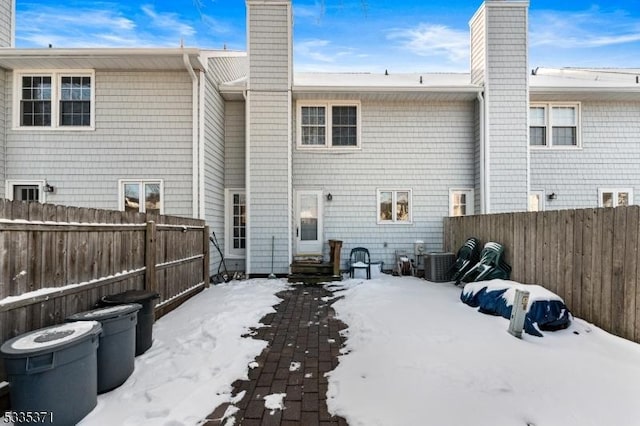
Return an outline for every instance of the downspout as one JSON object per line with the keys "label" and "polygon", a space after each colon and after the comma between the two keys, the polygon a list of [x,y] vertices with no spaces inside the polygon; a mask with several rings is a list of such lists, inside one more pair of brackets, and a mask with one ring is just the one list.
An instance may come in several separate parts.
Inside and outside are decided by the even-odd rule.
{"label": "downspout", "polygon": [[205,94],[205,71],[199,71],[199,93],[198,102],[199,106],[198,123],[198,156],[199,162],[198,166],[199,184],[199,217],[206,220],[205,201],[205,131],[204,127],[205,123],[205,108],[204,104]]}
{"label": "downspout", "polygon": [[199,126],[198,122],[199,117],[198,106],[199,105],[198,98],[198,80],[194,70],[191,64],[187,53],[183,53],[183,61],[192,81],[192,192],[193,196],[192,203],[192,215],[195,219],[199,217],[199,178],[198,174],[199,170],[199,159],[198,161],[199,148],[198,144],[199,140]]}
{"label": "downspout", "polygon": [[486,170],[485,159],[486,155],[485,150],[485,109],[483,92],[477,92],[477,98],[479,105],[479,157],[479,171],[480,177],[479,181],[480,189],[480,214],[486,214],[486,201],[485,197],[486,191]]}
{"label": "downspout", "polygon": [[249,85],[249,79],[247,79],[247,89],[243,91],[243,96],[245,103],[245,216],[246,220],[245,227],[245,268],[247,276],[250,277],[251,271],[251,257],[250,253],[251,245],[251,207],[250,196],[251,192],[250,155],[251,152],[250,147],[250,96],[248,87]]}

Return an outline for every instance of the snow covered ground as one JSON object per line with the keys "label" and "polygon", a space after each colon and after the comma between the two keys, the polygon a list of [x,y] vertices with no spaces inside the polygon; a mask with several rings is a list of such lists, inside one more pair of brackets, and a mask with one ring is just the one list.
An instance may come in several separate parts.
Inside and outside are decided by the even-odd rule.
{"label": "snow covered ground", "polygon": [[333,305],[338,317],[348,325],[345,353],[336,369],[330,373],[327,404],[331,413],[345,417],[351,425],[472,425],[477,426],[526,425],[539,426],[640,425],[640,345],[615,337],[577,318],[568,329],[546,334],[541,338],[524,334],[521,341],[508,333],[508,320],[483,314],[459,301],[460,289],[451,284],[430,283],[417,278],[403,277],[385,277],[368,281],[346,280],[337,287],[343,289],[335,294],[345,296]]}
{"label": "snow covered ground", "polygon": [[241,336],[248,332],[250,327],[258,326],[260,318],[275,310],[271,307],[282,301],[273,294],[288,288],[284,280],[264,280],[237,281],[210,287],[155,323],[153,331],[153,346],[142,355],[136,358],[134,372],[122,386],[110,392],[98,396],[98,406],[79,424],[83,426],[94,425],[98,426],[111,425],[134,426],[143,425],[195,425],[212,412],[215,407],[231,399],[231,385],[236,379],[247,379],[248,366],[264,348],[267,342]]}
{"label": "snow covered ground", "polygon": [[[371,280],[354,279],[338,282],[336,296],[344,296],[333,304],[338,317],[348,325],[346,346],[337,368],[329,374],[328,403],[330,413],[344,416],[351,425],[472,425],[476,426],[527,425],[543,426],[638,425],[640,417],[640,346],[613,336],[577,318],[569,329],[546,334],[543,338],[526,335],[520,340],[508,334],[508,320],[482,314],[459,301],[460,289],[449,283],[437,284],[414,278],[383,275]],[[251,363],[264,347],[266,342],[241,337],[280,301],[274,294],[288,287],[283,280],[248,280],[213,286],[157,322],[154,327],[154,346],[137,359],[135,372],[122,387],[98,397],[98,406],[80,425],[195,425],[220,404],[231,399],[231,382],[246,377]],[[286,396],[277,394],[264,399],[269,410],[286,409]]]}

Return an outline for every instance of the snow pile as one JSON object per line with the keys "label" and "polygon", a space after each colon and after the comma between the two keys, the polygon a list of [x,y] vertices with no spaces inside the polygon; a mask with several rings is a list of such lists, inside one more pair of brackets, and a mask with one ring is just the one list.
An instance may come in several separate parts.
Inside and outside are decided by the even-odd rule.
{"label": "snow pile", "polygon": [[329,373],[327,400],[330,413],[342,416],[352,425],[410,425],[429,424],[443,426],[471,425],[478,426],[535,425],[539,426],[592,425],[632,426],[638,424],[640,408],[636,398],[640,393],[640,345],[615,337],[579,319],[574,319],[569,328],[545,335],[545,339],[524,335],[522,341],[508,334],[508,319],[479,314],[459,301],[460,289],[450,283],[431,283],[417,278],[384,276],[373,280],[348,280],[335,287],[344,298],[333,303],[338,317],[348,325],[346,345],[337,368]]}
{"label": "snow pile", "polygon": [[495,315],[499,315],[510,320],[517,290],[528,292],[529,296],[525,312],[524,331],[531,335],[543,337],[542,331],[554,331],[568,327],[573,317],[561,298],[552,292],[538,285],[529,285],[501,279],[476,282],[466,284],[460,296],[463,302],[472,307],[478,307],[480,312]]}
{"label": "snow pile", "polygon": [[266,395],[263,399],[265,400],[265,409],[271,410],[270,415],[274,415],[276,410],[284,410],[284,399],[287,393],[279,393],[275,394]]}
{"label": "snow pile", "polygon": [[266,345],[265,341],[240,337],[251,328],[259,326],[259,320],[265,315],[275,311],[272,307],[282,301],[274,294],[289,287],[283,280],[265,280],[237,281],[210,287],[155,323],[153,331],[154,344],[146,353],[136,358],[134,372],[122,386],[108,393],[98,396],[98,406],[82,421],[80,425],[156,425],[160,424],[191,425],[198,424],[220,404],[231,401],[231,384],[238,379],[247,379],[248,366]]}

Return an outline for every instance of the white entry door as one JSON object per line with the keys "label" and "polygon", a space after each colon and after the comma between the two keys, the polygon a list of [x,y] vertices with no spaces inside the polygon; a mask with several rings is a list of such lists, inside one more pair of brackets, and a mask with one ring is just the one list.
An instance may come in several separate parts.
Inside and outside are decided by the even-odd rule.
{"label": "white entry door", "polygon": [[323,243],[323,222],[322,218],[323,214],[322,209],[323,192],[320,190],[296,190],[296,225],[295,229],[296,243],[296,255],[321,255]]}

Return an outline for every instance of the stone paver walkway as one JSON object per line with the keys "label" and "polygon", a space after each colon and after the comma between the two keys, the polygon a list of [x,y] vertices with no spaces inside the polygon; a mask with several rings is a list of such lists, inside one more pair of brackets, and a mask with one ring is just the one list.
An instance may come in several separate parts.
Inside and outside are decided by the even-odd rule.
{"label": "stone paver walkway", "polygon": [[[266,340],[269,346],[255,359],[257,366],[249,371],[249,381],[236,381],[233,385],[233,394],[237,395],[245,391],[244,397],[234,404],[238,409],[234,416],[236,425],[250,426],[259,425],[302,425],[306,426],[323,425],[348,425],[343,418],[331,416],[328,412],[326,404],[327,380],[324,374],[337,366],[339,350],[344,340],[338,332],[347,326],[335,318],[331,303],[332,293],[320,286],[295,285],[293,290],[281,292],[277,295],[285,300],[274,308],[277,312],[265,316],[261,321],[265,326],[255,330],[254,338]],[[284,393],[284,410],[272,410],[265,408],[265,395]],[[225,424],[220,420],[230,404],[223,404],[207,417],[206,426]]]}

